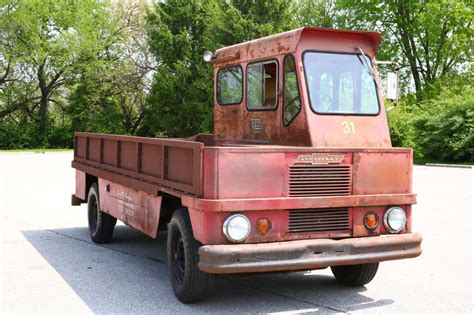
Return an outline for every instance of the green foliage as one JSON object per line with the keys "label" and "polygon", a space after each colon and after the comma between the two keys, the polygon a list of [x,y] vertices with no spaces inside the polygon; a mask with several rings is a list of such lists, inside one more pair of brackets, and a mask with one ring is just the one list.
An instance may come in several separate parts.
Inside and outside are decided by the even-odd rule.
{"label": "green foliage", "polygon": [[44,145],[41,140],[37,138],[37,134],[35,131],[35,127],[29,124],[21,126],[11,123],[2,123],[0,126],[0,149],[22,149],[36,147],[41,147]]}
{"label": "green foliage", "polygon": [[[398,107],[388,113],[389,126],[393,146],[414,147],[415,160],[457,162],[474,161],[474,90],[465,77],[452,77],[446,78],[441,78],[434,85],[442,84],[444,87],[435,90],[433,86],[428,88],[431,96],[420,103],[413,102],[413,99],[405,98]],[[445,81],[454,82],[464,81],[447,89]]]}
{"label": "green foliage", "polygon": [[73,93],[69,96],[70,105],[68,108],[68,113],[71,118],[71,129],[85,131],[103,133],[112,133],[121,134],[125,133],[124,127],[120,124],[121,120],[120,110],[117,103],[117,99],[111,96],[107,96],[102,89],[103,86],[91,80],[85,80],[74,88]]}
{"label": "green foliage", "polygon": [[39,133],[46,133],[49,122],[48,115],[52,104],[64,104],[61,95],[61,89],[68,80],[73,80],[76,69],[82,64],[91,62],[112,36],[108,35],[111,25],[108,20],[105,4],[94,0],[62,1],[19,0],[13,2],[1,3],[2,13],[0,17],[0,41],[3,47],[0,53],[1,67],[4,80],[2,88],[7,94],[17,90],[16,94],[21,94],[22,98],[0,98],[0,119],[15,111],[27,110],[30,116],[34,117],[33,122],[37,125]]}
{"label": "green foliage", "polygon": [[433,160],[459,162],[467,161],[474,162],[474,89],[470,88],[461,94],[445,89],[439,96],[431,100],[424,101],[422,105],[423,111],[418,117],[413,118],[415,140],[421,149],[425,157]]}
{"label": "green foliage", "polygon": [[410,109],[409,103],[405,98],[398,106],[387,113],[388,123],[392,142],[392,146],[397,147],[409,147],[414,149],[414,158],[419,159],[423,157],[423,156],[416,144],[415,139],[415,131],[413,125],[413,118],[415,115]]}
{"label": "green foliage", "polygon": [[336,6],[338,1],[334,0],[297,0],[295,4],[296,18],[300,26],[310,26],[332,28],[340,27],[341,28],[345,28],[341,25],[342,19],[338,16],[338,12]]}
{"label": "green foliage", "polygon": [[84,130],[111,133],[135,133],[143,121],[147,106],[145,100],[151,81],[149,77],[156,63],[150,58],[144,32],[145,0],[132,0],[116,2],[89,0],[68,1],[64,0],[26,0],[10,1],[0,0],[0,128],[6,132],[0,138],[0,148],[45,147],[72,147],[72,132],[78,130]]}
{"label": "green foliage", "polygon": [[140,132],[145,134],[175,136],[191,135],[200,131],[210,131],[212,127],[212,68],[203,63],[201,57],[206,48],[206,21],[212,17],[206,8],[204,3],[200,1],[179,1],[173,0],[155,5],[155,12],[149,14],[148,19],[150,26],[148,33],[151,51],[161,64],[154,77],[154,81],[148,99],[150,110],[144,122],[144,126]]}

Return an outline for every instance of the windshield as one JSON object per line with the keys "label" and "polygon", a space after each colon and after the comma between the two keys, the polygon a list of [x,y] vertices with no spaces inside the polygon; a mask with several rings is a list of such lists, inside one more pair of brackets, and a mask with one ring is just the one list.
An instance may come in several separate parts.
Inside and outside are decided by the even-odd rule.
{"label": "windshield", "polygon": [[[318,113],[327,114],[351,114],[374,115],[379,113],[379,105],[375,81],[369,69],[364,65],[363,56],[356,54],[326,53],[316,52],[305,52],[303,57],[305,73],[310,103],[313,110]],[[367,58],[371,65],[370,58]]]}

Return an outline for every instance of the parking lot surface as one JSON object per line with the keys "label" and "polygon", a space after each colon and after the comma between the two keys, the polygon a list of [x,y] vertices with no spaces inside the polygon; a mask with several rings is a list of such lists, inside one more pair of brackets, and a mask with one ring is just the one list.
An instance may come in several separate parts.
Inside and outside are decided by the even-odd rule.
{"label": "parking lot surface", "polygon": [[415,166],[413,176],[414,182],[413,189],[418,195],[418,203],[413,210],[413,229],[423,235],[423,253],[419,258],[382,263],[374,280],[363,288],[344,288],[336,282],[329,269],[307,272],[223,277],[211,277],[207,300],[199,304],[183,305],[175,298],[169,281],[166,263],[166,233],[161,232],[156,240],[143,235],[124,225],[117,225],[112,243],[100,246],[92,243],[88,235],[86,206],[70,207],[70,197],[74,190],[74,171],[70,166],[72,152],[56,153],[0,153],[0,208],[2,216],[2,312],[21,312],[168,313],[290,313],[294,314],[363,312],[368,313],[405,312],[444,313],[471,313],[473,309],[472,300],[472,209],[473,169]]}

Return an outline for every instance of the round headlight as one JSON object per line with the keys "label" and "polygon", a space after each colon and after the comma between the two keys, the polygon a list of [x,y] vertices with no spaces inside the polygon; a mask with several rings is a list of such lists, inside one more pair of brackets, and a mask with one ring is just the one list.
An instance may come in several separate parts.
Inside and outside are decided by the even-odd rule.
{"label": "round headlight", "polygon": [[407,218],[405,212],[402,208],[398,207],[391,207],[385,212],[384,217],[384,224],[388,231],[392,233],[397,233],[401,231],[405,227],[407,220]]}
{"label": "round headlight", "polygon": [[231,242],[237,243],[242,242],[249,236],[251,230],[251,226],[250,222],[247,217],[241,214],[233,214],[227,218],[224,222],[223,227],[223,232],[227,239]]}

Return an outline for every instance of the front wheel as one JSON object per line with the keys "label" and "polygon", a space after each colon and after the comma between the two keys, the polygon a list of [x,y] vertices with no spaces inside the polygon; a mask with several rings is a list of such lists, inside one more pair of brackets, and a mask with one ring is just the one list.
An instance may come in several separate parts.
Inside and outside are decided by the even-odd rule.
{"label": "front wheel", "polygon": [[184,207],[174,212],[168,227],[167,252],[167,258],[171,281],[175,294],[180,301],[184,303],[193,303],[201,301],[205,298],[209,275],[199,270],[198,265],[198,249],[200,245],[194,238],[188,212]]}
{"label": "front wheel", "polygon": [[370,282],[375,276],[377,272],[379,264],[377,261],[376,263],[373,263],[354,265],[336,266],[330,267],[336,279],[342,284],[348,286],[362,286]]}

